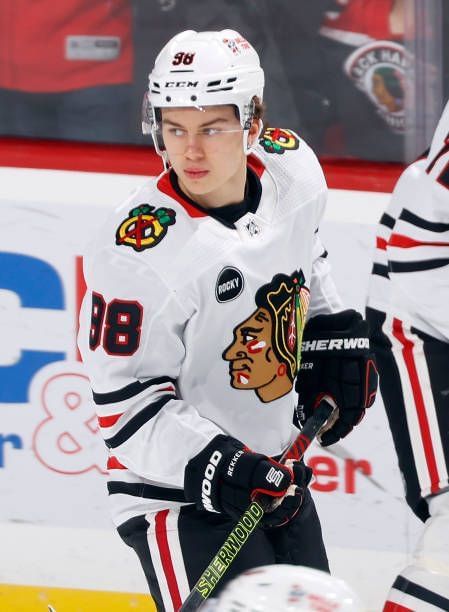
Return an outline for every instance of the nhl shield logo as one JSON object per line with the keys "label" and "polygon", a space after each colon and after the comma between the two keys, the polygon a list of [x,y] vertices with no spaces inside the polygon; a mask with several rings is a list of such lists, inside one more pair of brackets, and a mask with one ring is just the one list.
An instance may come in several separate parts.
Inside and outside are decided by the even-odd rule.
{"label": "nhl shield logo", "polygon": [[260,234],[261,233],[261,229],[253,219],[250,219],[244,226],[246,230],[250,237],[254,237]]}
{"label": "nhl shield logo", "polygon": [[344,71],[353,82],[371,101],[376,107],[378,113],[394,133],[403,133],[405,129],[405,115],[404,108],[406,73],[410,63],[410,56],[402,45],[391,41],[376,41],[357,48],[347,59],[344,65]]}

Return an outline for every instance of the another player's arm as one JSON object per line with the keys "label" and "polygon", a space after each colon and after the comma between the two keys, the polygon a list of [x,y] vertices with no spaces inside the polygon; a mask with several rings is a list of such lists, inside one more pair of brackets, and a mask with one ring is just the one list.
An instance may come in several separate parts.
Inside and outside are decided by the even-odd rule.
{"label": "another player's arm", "polygon": [[[441,271],[447,268],[449,248],[449,173],[447,169],[449,158],[449,146],[445,142],[430,153],[429,157],[420,159],[406,169],[401,176],[394,190],[387,212],[393,207],[397,213],[397,219],[386,246],[385,258],[387,262],[392,294],[396,310],[393,315],[402,319],[401,309],[407,311],[415,320],[422,321],[431,335],[433,331],[440,340],[449,341],[449,322],[444,305],[449,300],[449,283],[441,281],[444,277]],[[419,201],[415,198],[419,193]]]}

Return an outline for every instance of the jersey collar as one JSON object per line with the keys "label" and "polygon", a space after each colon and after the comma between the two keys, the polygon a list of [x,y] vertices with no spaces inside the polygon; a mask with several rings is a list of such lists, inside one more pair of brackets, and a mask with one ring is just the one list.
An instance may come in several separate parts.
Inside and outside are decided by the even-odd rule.
{"label": "jersey collar", "polygon": [[206,209],[202,207],[193,200],[183,193],[179,186],[178,179],[174,171],[170,169],[161,176],[157,184],[157,188],[162,192],[179,203],[186,211],[190,217],[197,218],[210,216],[231,229],[235,229],[234,223],[248,212],[256,213],[261,198],[262,190],[260,179],[265,169],[263,164],[254,154],[248,157],[246,191],[245,198],[242,202],[215,209]]}

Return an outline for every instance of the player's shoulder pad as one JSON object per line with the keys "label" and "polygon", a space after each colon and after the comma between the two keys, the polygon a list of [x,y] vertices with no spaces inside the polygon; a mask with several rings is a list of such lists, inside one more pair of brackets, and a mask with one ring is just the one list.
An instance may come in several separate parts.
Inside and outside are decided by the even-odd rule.
{"label": "player's shoulder pad", "polygon": [[269,127],[264,130],[260,136],[258,144],[256,145],[255,150],[263,159],[268,168],[277,171],[287,173],[293,177],[295,181],[304,182],[313,182],[317,189],[324,189],[326,185],[322,169],[316,155],[305,141],[295,131],[285,128],[277,128]]}
{"label": "player's shoulder pad", "polygon": [[314,152],[302,138],[291,129],[268,127],[262,133],[254,151],[278,183],[292,186],[307,199],[326,189],[326,183],[322,169]]}
{"label": "player's shoulder pad", "polygon": [[151,255],[151,259],[156,265],[161,256],[166,257],[167,253],[177,249],[188,240],[197,227],[199,221],[203,216],[200,211],[188,211],[181,200],[170,186],[166,173],[159,177],[151,179],[135,192],[122,204],[115,211],[108,224],[106,239],[120,251],[126,251],[130,254],[134,253],[140,259],[140,254]]}

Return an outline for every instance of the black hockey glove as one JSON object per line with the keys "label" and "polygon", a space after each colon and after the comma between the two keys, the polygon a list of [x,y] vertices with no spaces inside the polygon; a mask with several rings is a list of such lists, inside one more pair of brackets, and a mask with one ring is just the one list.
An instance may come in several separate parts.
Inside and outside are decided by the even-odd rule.
{"label": "black hockey glove", "polygon": [[312,469],[305,465],[303,461],[294,461],[291,465],[294,475],[294,481],[295,487],[292,494],[288,493],[283,499],[280,505],[273,510],[265,513],[261,523],[262,529],[268,529],[280,527],[284,525],[294,518],[300,509],[304,500],[305,491],[312,477],[313,472]]}
{"label": "black hockey glove", "polygon": [[298,393],[298,403],[297,416],[301,425],[311,415],[324,395],[330,395],[334,400],[339,410],[339,416],[331,428],[321,435],[322,446],[327,446],[346,436],[363,417],[366,409],[374,403],[378,384],[378,375],[374,355],[370,349],[368,324],[357,311],[350,309],[338,313],[327,315],[318,315],[310,319],[305,326],[302,343],[302,361],[295,388]]}
{"label": "black hockey glove", "polygon": [[[236,439],[225,435],[218,435],[198,454],[190,460],[185,469],[184,491],[187,500],[195,503],[198,509],[214,512],[223,512],[235,519],[240,518],[257,492],[266,496],[272,503],[273,512],[267,511],[261,522],[261,526],[274,527],[288,522],[298,511],[302,503],[304,490],[310,480],[311,470],[301,463],[295,462],[292,468],[283,465],[267,456],[251,451]],[[297,484],[296,489],[290,489],[296,494],[284,498],[291,484]]]}

